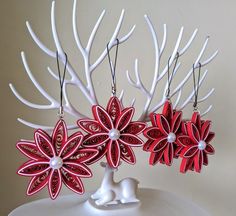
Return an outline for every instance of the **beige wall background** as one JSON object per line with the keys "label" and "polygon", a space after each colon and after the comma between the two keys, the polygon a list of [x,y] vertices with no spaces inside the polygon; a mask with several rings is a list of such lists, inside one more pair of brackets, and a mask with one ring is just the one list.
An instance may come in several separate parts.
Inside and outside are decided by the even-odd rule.
{"label": "beige wall background", "polygon": [[[149,15],[160,38],[162,38],[162,26],[165,22],[168,27],[168,41],[162,64],[166,63],[177,37],[180,28],[183,24],[185,30],[182,45],[183,46],[195,28],[199,28],[199,33],[188,53],[181,59],[182,65],[178,75],[174,81],[173,87],[181,80],[200,50],[206,36],[211,35],[209,46],[204,56],[205,59],[218,48],[220,53],[213,63],[207,66],[209,73],[206,81],[200,91],[202,97],[212,87],[216,88],[214,95],[204,104],[200,106],[201,111],[211,104],[215,106],[206,117],[213,120],[213,130],[217,134],[213,144],[217,155],[210,157],[209,167],[204,167],[201,174],[189,173],[185,175],[179,173],[179,161],[175,161],[174,165],[170,168],[162,165],[151,167],[147,164],[149,155],[137,149],[137,166],[123,165],[116,175],[117,180],[128,175],[139,179],[142,187],[151,187],[172,192],[195,202],[207,210],[213,215],[224,216],[236,215],[236,177],[235,112],[236,108],[235,97],[235,85],[236,79],[235,66],[236,32],[235,22],[236,18],[236,2],[232,0],[164,0],[121,0],[117,1],[99,0],[78,0],[78,26],[82,44],[86,43],[95,22],[104,8],[107,12],[96,38],[91,55],[92,62],[96,59],[107,43],[114,29],[122,8],[126,9],[126,13],[120,36],[124,35],[134,23],[137,27],[133,35],[125,44],[120,46],[117,72],[118,92],[125,88],[124,102],[127,106],[133,97],[137,98],[136,107],[138,116],[144,103],[144,98],[142,94],[128,85],[127,80],[124,75],[127,68],[133,75],[134,69],[134,61],[136,57],[140,59],[140,69],[145,85],[150,86],[154,69],[154,52],[151,37],[143,17],[145,13]],[[25,25],[26,20],[30,21],[33,28],[43,42],[51,49],[55,50],[50,27],[50,13],[51,1],[46,0],[36,1],[23,0],[19,1],[14,0],[0,1],[0,47],[1,75],[0,79],[1,121],[1,141],[0,162],[1,166],[0,181],[0,215],[6,215],[17,206],[30,201],[48,196],[46,189],[33,197],[26,197],[25,193],[27,185],[29,179],[15,175],[18,166],[26,160],[15,148],[15,144],[20,138],[32,139],[33,130],[19,123],[16,119],[20,117],[37,123],[53,125],[57,120],[56,111],[42,111],[30,109],[21,103],[14,97],[9,88],[8,83],[12,82],[20,93],[27,99],[36,103],[48,104],[47,102],[34,87],[25,73],[20,57],[20,51],[24,50],[31,69],[35,77],[44,88],[52,95],[58,98],[58,83],[46,72],[47,65],[56,70],[56,61],[43,53],[30,38]],[[76,47],[72,32],[71,17],[73,0],[56,0],[56,11],[58,31],[64,48],[78,73],[84,80],[83,69],[83,63],[79,52]],[[105,105],[110,95],[110,73],[107,60],[95,71],[93,78],[100,104]],[[81,111],[91,116],[89,105],[78,90],[74,88],[69,89],[71,99]],[[97,164],[92,167],[95,177],[84,182],[87,190],[93,190],[97,188],[102,178],[103,170]],[[191,114],[192,108],[190,106],[185,109],[184,114],[187,119]],[[191,89],[191,81],[185,89],[184,98]],[[157,88],[155,100],[159,98],[162,87]],[[73,123],[75,119],[66,116],[67,123]],[[70,192],[63,188],[63,194]]]}

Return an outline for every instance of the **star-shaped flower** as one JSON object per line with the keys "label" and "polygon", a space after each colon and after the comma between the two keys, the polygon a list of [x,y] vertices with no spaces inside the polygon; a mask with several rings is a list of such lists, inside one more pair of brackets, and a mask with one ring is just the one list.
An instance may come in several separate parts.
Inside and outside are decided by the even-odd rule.
{"label": "star-shaped flower", "polygon": [[182,112],[173,110],[172,105],[170,101],[166,101],[163,109],[162,114],[157,114],[153,113],[150,115],[152,126],[145,129],[144,134],[145,137],[149,139],[147,141],[144,145],[144,151],[150,151],[151,153],[149,160],[150,165],[154,165],[159,162],[160,162],[169,166],[172,164],[175,153],[175,149],[177,145],[176,142],[177,138],[181,132],[180,127],[181,129]]}
{"label": "star-shaped flower", "polygon": [[194,170],[197,172],[201,172],[202,166],[203,165],[208,165],[208,154],[214,154],[214,149],[210,143],[214,137],[216,135],[212,132],[210,132],[211,122],[212,121],[206,120],[207,121],[202,121],[199,113],[194,111],[191,121],[187,122],[186,127],[187,125],[187,135],[179,136],[178,139],[178,145],[182,146],[183,148],[180,155],[183,157],[180,168],[180,171],[184,173],[188,170]]}
{"label": "star-shaped flower", "polygon": [[88,178],[92,176],[90,169],[84,164],[88,161],[95,157],[98,153],[96,149],[81,148],[81,144],[84,136],[79,132],[77,132],[68,137],[67,132],[67,128],[65,123],[62,119],[57,122],[51,137],[44,131],[40,129],[36,130],[34,136],[34,141],[19,141],[16,146],[23,154],[27,156],[30,160],[23,164],[18,170],[19,175],[32,177],[27,190],[27,195],[33,195],[48,185],[49,194],[52,199],[55,199],[58,195],[62,186],[62,182],[70,189],[75,192],[80,194],[84,193],[84,189],[83,184],[80,178]]}
{"label": "star-shaped flower", "polygon": [[119,165],[120,159],[128,163],[133,164],[136,162],[135,155],[131,147],[137,147],[143,145],[143,141],[137,136],[145,130],[146,124],[143,122],[139,122],[137,121],[131,122],[134,112],[134,108],[132,107],[125,108],[123,109],[119,100],[117,97],[111,97],[108,103],[106,110],[98,105],[93,106],[92,111],[93,111],[94,119],[84,119],[78,120],[79,127],[89,134],[84,138],[83,146],[88,147],[97,148],[99,152],[98,156],[91,160],[90,163],[93,163],[99,160],[106,154],[107,161],[110,166],[115,168]]}

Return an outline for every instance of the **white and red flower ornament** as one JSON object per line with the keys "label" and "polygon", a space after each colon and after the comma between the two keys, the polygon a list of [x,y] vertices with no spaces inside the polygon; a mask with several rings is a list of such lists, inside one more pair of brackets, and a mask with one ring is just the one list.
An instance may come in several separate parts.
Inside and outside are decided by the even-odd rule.
{"label": "white and red flower ornament", "polygon": [[94,163],[99,160],[105,155],[109,166],[114,168],[118,167],[121,159],[122,160],[130,164],[135,164],[136,160],[132,147],[136,147],[143,146],[144,143],[142,139],[137,136],[146,128],[146,124],[143,122],[135,121],[131,121],[133,117],[135,109],[133,107],[123,108],[118,98],[114,96],[109,99],[109,101],[106,109],[98,105],[94,105],[92,108],[94,119],[82,119],[78,120],[78,124],[81,129],[88,133],[85,138],[83,142],[83,147],[94,148],[98,149],[99,153],[96,157],[89,161],[88,163]]}
{"label": "white and red flower ornament", "polygon": [[87,178],[92,177],[92,173],[85,163],[95,157],[99,152],[95,149],[81,148],[83,137],[82,132],[77,132],[68,137],[66,124],[61,118],[57,123],[53,131],[52,136],[49,135],[44,131],[40,129],[36,130],[34,136],[34,141],[19,141],[16,146],[23,154],[27,156],[30,160],[25,163],[18,169],[17,173],[22,176],[32,177],[27,189],[27,195],[33,195],[48,185],[49,194],[52,199],[55,199],[58,195],[62,186],[62,182],[71,190],[79,194],[84,194],[84,187],[81,178]]}

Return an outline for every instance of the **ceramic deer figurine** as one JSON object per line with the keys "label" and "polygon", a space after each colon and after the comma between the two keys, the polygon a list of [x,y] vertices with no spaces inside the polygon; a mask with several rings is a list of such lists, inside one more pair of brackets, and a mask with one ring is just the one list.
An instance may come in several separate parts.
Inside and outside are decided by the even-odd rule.
{"label": "ceramic deer figurine", "polygon": [[103,162],[100,162],[101,166],[105,168],[105,173],[100,187],[95,193],[91,195],[91,198],[95,200],[96,205],[100,206],[103,205],[108,205],[120,203],[134,203],[139,202],[139,201],[136,196],[136,192],[138,187],[139,182],[135,179],[131,178],[126,178],[122,180],[119,182],[115,182],[114,179],[114,172],[118,170],[117,169],[111,168],[107,163]]}

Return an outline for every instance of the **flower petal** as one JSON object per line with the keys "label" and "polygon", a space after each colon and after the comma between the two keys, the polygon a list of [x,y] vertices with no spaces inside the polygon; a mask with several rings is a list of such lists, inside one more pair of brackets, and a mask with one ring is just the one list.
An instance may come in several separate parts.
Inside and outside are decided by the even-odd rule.
{"label": "flower petal", "polygon": [[166,165],[171,166],[173,161],[174,156],[174,152],[173,143],[168,143],[165,149],[164,154],[164,160]]}
{"label": "flower petal", "polygon": [[53,201],[57,197],[61,189],[62,185],[62,179],[60,170],[56,169],[54,169],[51,173],[49,179],[48,187],[50,196]]}
{"label": "flower petal", "polygon": [[145,144],[143,146],[143,150],[146,151],[150,151],[150,147],[154,141],[150,139],[148,140],[147,140]]}
{"label": "flower petal", "polygon": [[86,166],[85,165],[73,162],[72,162],[67,161],[63,163],[63,169],[70,173],[70,174],[81,177],[86,178],[92,177],[92,174],[89,168]]}
{"label": "flower petal", "polygon": [[83,194],[85,190],[84,189],[83,183],[82,182],[79,177],[76,176],[71,174],[65,170],[63,169],[61,170],[62,176],[62,180],[63,182],[66,186],[67,187],[74,192],[79,194]]}
{"label": "flower petal", "polygon": [[197,128],[193,123],[189,122],[188,121],[187,126],[188,134],[189,136],[195,144],[199,144],[198,143],[200,140],[200,136],[199,132]]}
{"label": "flower petal", "polygon": [[182,121],[181,126],[181,130],[183,135],[187,135],[187,122],[186,121]]}
{"label": "flower petal", "polygon": [[193,158],[183,158],[181,162],[180,168],[180,172],[182,173],[186,173],[187,171],[192,169],[194,159],[193,161]]}
{"label": "flower petal", "polygon": [[206,167],[208,164],[208,156],[204,151],[203,153],[203,163]]}
{"label": "flower petal", "polygon": [[201,140],[205,140],[207,138],[210,131],[211,123],[212,122],[208,120],[204,122],[201,128],[201,136],[200,134]]}
{"label": "flower petal", "polygon": [[194,146],[190,146],[185,148],[182,153],[181,156],[185,158],[187,158],[194,157],[194,156],[199,150],[197,146],[196,145]]}
{"label": "flower petal", "polygon": [[88,119],[81,119],[77,121],[78,126],[83,130],[88,133],[91,134],[103,132],[105,132],[105,131],[101,126],[96,120]]}
{"label": "flower petal", "polygon": [[100,160],[100,159],[104,157],[104,156],[107,152],[107,145],[106,144],[96,147],[96,150],[98,150],[98,154],[94,157],[85,163],[88,165],[94,164],[95,163]]}
{"label": "flower petal", "polygon": [[93,114],[96,120],[100,123],[101,127],[107,131],[111,130],[113,127],[113,123],[111,118],[106,111],[105,109],[98,105],[96,105],[92,107]]}
{"label": "flower petal", "polygon": [[173,111],[172,104],[171,102],[167,100],[164,105],[162,113],[168,122],[172,122],[171,121],[173,117]]}
{"label": "flower petal", "polygon": [[213,132],[209,132],[209,133],[206,139],[205,140],[206,144],[207,143],[211,142],[214,137],[215,137],[215,133]]}
{"label": "flower petal", "polygon": [[146,127],[146,123],[137,121],[133,122],[129,122],[131,123],[124,129],[124,133],[130,133],[136,135],[138,135],[143,132]]}
{"label": "flower petal", "polygon": [[38,161],[34,162],[30,161],[32,162],[27,162],[22,165],[18,170],[17,172],[19,175],[26,176],[34,176],[39,175],[45,172],[50,169],[49,162],[45,161]]}
{"label": "flower petal", "polygon": [[150,114],[150,118],[152,125],[152,126],[157,127],[156,115],[158,114],[152,113]]}
{"label": "flower petal", "polygon": [[207,144],[205,149],[203,150],[208,154],[212,155],[216,152],[215,151],[212,145],[211,144]]}
{"label": "flower petal", "polygon": [[122,112],[118,119],[117,120],[115,127],[117,129],[121,131],[123,131],[130,123],[132,119],[134,112],[134,108],[132,107],[128,108],[125,108]]}
{"label": "flower petal", "polygon": [[103,144],[109,140],[109,135],[106,133],[96,133],[98,134],[93,134],[86,137],[83,142],[83,146],[88,147],[96,147]]}
{"label": "flower petal", "polygon": [[119,164],[120,160],[120,150],[119,143],[115,140],[111,140],[108,144],[108,150],[106,155],[109,166],[113,168],[117,168]]}
{"label": "flower petal", "polygon": [[30,182],[27,189],[27,195],[29,195],[29,196],[34,194],[38,192],[44,188],[47,184],[49,180],[50,171],[52,170],[49,170],[39,175],[33,177]]}
{"label": "flower petal", "polygon": [[157,123],[158,127],[162,133],[164,135],[168,135],[170,132],[170,128],[169,123],[165,117],[164,115],[159,114],[158,113],[156,117],[157,119]]}
{"label": "flower petal", "polygon": [[57,123],[53,131],[52,136],[52,142],[57,155],[58,155],[61,149],[66,142],[67,140],[67,128],[66,124],[63,119],[60,119]]}
{"label": "flower petal", "polygon": [[83,148],[76,150],[76,151],[71,157],[70,155],[69,161],[75,162],[78,163],[85,163],[91,160],[97,156],[99,152],[97,149],[87,148]]}
{"label": "flower petal", "polygon": [[158,163],[161,159],[164,153],[164,151],[160,151],[158,152],[151,152],[150,158],[149,159],[149,163],[150,165],[154,165]]}
{"label": "flower petal", "polygon": [[82,142],[83,138],[83,136],[81,132],[77,132],[73,134],[72,134],[67,141],[63,146],[60,151],[59,154],[60,157],[64,160],[68,158],[72,155],[73,155],[76,150],[78,149]]}
{"label": "flower petal", "polygon": [[121,143],[120,147],[121,155],[121,159],[128,163],[133,165],[134,163],[135,165],[136,161],[135,155],[131,147],[126,145],[122,145]]}
{"label": "flower petal", "polygon": [[149,127],[144,130],[144,135],[146,138],[154,140],[159,138],[163,136],[163,135],[159,128],[157,127]]}
{"label": "flower petal", "polygon": [[108,114],[111,118],[114,124],[116,123],[116,121],[120,115],[121,113],[122,107],[121,109],[121,104],[118,98],[116,97],[111,97],[108,103],[107,108],[107,112]]}
{"label": "flower petal", "polygon": [[151,152],[156,152],[161,151],[166,147],[167,143],[167,138],[165,137],[160,137],[158,138],[151,144],[150,149]]}
{"label": "flower petal", "polygon": [[144,143],[142,139],[135,135],[131,134],[127,134],[123,133],[124,134],[121,134],[119,138],[119,142],[121,142],[123,144],[135,147],[142,146],[143,146]]}
{"label": "flower petal", "polygon": [[182,120],[182,112],[180,111],[176,111],[173,116],[172,120],[170,121],[172,122],[171,125],[171,130],[174,134],[175,133],[180,129],[180,127]]}
{"label": "flower petal", "polygon": [[174,154],[174,156],[176,159],[180,157],[178,156],[180,156],[183,149],[183,147],[181,146],[176,146]]}
{"label": "flower petal", "polygon": [[50,138],[45,132],[39,129],[35,132],[34,137],[36,144],[38,148],[44,156],[48,158],[49,159],[55,156],[56,154],[53,146],[52,145]]}
{"label": "flower petal", "polygon": [[201,151],[197,151],[199,152],[195,155],[194,160],[194,165],[195,171],[200,173],[202,168],[203,160],[203,152]]}
{"label": "flower petal", "polygon": [[177,144],[183,147],[191,146],[194,145],[194,144],[191,138],[187,135],[179,135],[177,138]]}
{"label": "flower petal", "polygon": [[16,145],[17,149],[26,156],[31,159],[36,160],[44,159],[46,158],[38,149],[38,148],[35,143],[28,141],[19,141]]}
{"label": "flower petal", "polygon": [[199,112],[194,112],[192,115],[191,122],[196,126],[199,131],[201,130],[201,117]]}

